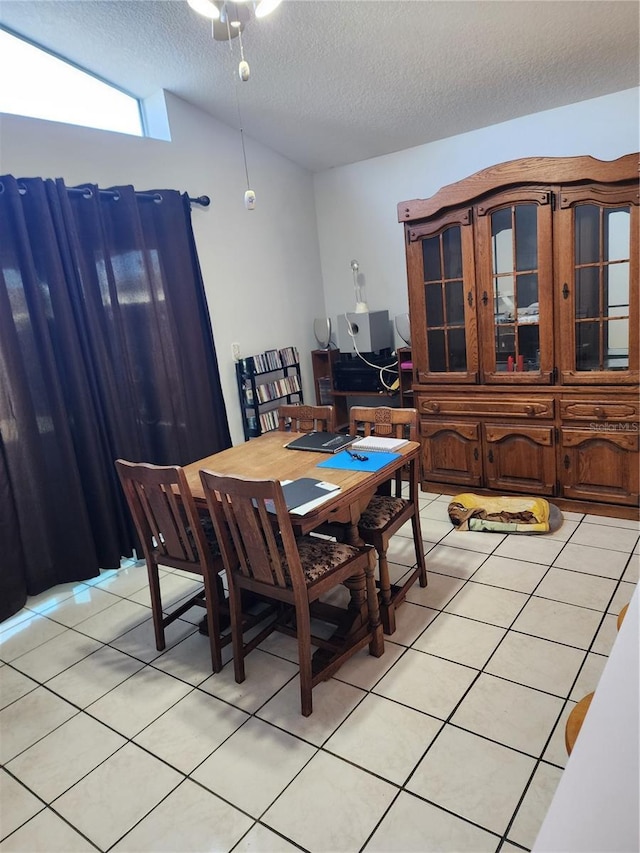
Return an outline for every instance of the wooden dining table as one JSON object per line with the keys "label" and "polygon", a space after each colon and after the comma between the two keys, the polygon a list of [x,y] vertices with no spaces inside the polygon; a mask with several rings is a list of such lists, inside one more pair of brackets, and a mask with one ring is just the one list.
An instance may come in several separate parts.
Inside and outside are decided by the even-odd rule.
{"label": "wooden dining table", "polygon": [[[319,462],[330,459],[332,454],[289,449],[285,446],[303,434],[294,432],[271,431],[248,441],[186,465],[183,469],[196,504],[202,506],[206,504],[199,472],[204,469],[223,475],[239,476],[261,480],[270,479],[282,481],[308,477],[331,483],[339,487],[339,491],[330,493],[328,500],[303,515],[289,514],[295,533],[301,535],[331,524],[340,525],[341,540],[349,544],[362,545],[358,530],[360,515],[377,489],[392,478],[400,468],[408,465],[412,477],[419,460],[420,443],[409,441],[397,451],[398,456],[378,471],[370,472],[359,470],[357,459],[349,469],[318,467]],[[349,631],[365,623],[368,618],[366,599],[365,581],[364,577],[346,583],[351,593]]]}

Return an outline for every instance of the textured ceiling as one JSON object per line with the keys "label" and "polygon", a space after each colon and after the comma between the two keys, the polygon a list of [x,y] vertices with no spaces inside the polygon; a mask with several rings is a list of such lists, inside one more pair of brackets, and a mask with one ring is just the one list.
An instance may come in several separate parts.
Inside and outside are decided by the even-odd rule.
{"label": "textured ceiling", "polygon": [[209,23],[178,0],[0,0],[0,23],[142,98],[165,88],[234,128],[238,126],[237,90],[245,133],[305,167],[315,171],[396,151],[521,116],[637,86],[639,82],[639,4],[634,0],[336,0],[287,0],[267,19],[249,21],[243,36],[244,50],[251,67],[251,80],[236,85],[240,46],[212,40]]}

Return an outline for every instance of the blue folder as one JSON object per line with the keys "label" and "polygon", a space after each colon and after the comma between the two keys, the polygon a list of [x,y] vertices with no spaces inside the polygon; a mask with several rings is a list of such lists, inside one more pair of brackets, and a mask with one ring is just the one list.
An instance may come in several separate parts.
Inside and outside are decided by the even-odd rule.
{"label": "blue folder", "polygon": [[366,461],[357,460],[350,456],[345,450],[336,454],[332,457],[317,464],[317,467],[330,468],[363,472],[375,472],[386,466],[391,462],[397,460],[402,454],[386,452],[372,451],[365,454],[368,457]]}

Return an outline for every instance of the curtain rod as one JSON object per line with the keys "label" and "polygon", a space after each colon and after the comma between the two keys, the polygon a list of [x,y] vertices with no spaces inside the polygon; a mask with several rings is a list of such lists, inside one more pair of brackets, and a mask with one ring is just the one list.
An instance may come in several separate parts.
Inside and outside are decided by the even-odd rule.
{"label": "curtain rod", "polygon": [[[84,198],[89,198],[93,196],[93,190],[89,187],[67,187],[67,191],[72,194],[81,194]],[[158,192],[154,193],[135,192],[135,195],[139,198],[147,200],[151,200],[160,204],[163,200],[162,194]],[[210,204],[210,198],[205,195],[197,197],[189,197],[189,202],[193,204],[197,204],[207,208]],[[113,198],[116,202],[120,198],[120,194],[115,190],[105,190],[99,189],[99,195]]]}
{"label": "curtain rod", "polygon": [[[69,194],[79,194],[86,198],[91,198],[93,195],[93,190],[89,187],[66,187]],[[156,203],[162,203],[163,199],[162,194],[158,192],[154,193],[135,192],[136,196],[142,199],[154,201]],[[207,208],[210,204],[210,197],[205,195],[197,197],[189,197],[188,199],[191,204],[197,204]],[[120,194],[114,190],[98,190],[99,195],[113,198],[116,202],[120,198]],[[23,183],[18,183],[18,190],[22,196],[27,192],[27,188]],[[4,185],[0,181],[0,195],[4,190]]]}

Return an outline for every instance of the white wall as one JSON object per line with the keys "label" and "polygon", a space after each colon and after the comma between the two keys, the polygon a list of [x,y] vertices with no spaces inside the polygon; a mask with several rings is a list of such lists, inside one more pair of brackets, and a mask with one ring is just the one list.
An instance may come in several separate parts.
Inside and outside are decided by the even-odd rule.
{"label": "white wall", "polygon": [[193,208],[193,222],[212,321],[233,442],[243,441],[230,343],[239,341],[244,356],[271,347],[296,345],[302,354],[305,399],[313,401],[309,351],[316,345],[312,332],[312,318],[329,314],[335,323],[337,315],[354,309],[354,295],[350,260],[359,260],[370,310],[388,309],[391,317],[407,311],[406,274],[402,227],[397,220],[397,202],[431,195],[438,189],[490,165],[525,156],[566,156],[588,154],[606,160],[639,150],[638,89],[634,89],[526,117],[393,154],[312,175],[256,142],[246,139],[250,178],[257,195],[257,209],[247,213],[242,202],[246,182],[238,133],[177,98],[167,95],[172,142],[146,139],[11,116],[0,117],[0,172],[23,176],[62,177],[69,185],[90,181],[105,186],[130,183],[140,190],[167,187],[212,197],[210,209]]}
{"label": "white wall", "polygon": [[257,196],[256,210],[248,212],[244,206],[245,176],[239,134],[176,97],[166,95],[173,141],[167,142],[6,115],[0,118],[0,173],[22,177],[62,177],[68,185],[91,181],[103,187],[131,183],[139,190],[167,188],[186,191],[192,196],[209,195],[212,203],[207,210],[194,205],[192,219],[212,322],[228,416],[234,444],[244,441],[231,350],[232,341],[240,343],[243,356],[274,347],[297,346],[303,359],[304,390],[308,400],[313,398],[309,352],[316,345],[312,330],[313,317],[325,315],[321,280],[311,174],[250,139],[245,138],[250,179]]}
{"label": "white wall", "polygon": [[406,268],[402,226],[397,219],[397,203],[411,199],[430,197],[442,187],[490,166],[521,157],[590,155],[607,161],[640,150],[639,89],[633,89],[592,100],[528,116],[403,151],[316,174],[314,178],[322,273],[327,311],[334,324],[338,314],[353,310],[355,300],[350,260],[357,259],[366,281],[366,292],[370,311],[388,309],[391,318],[408,310]]}

